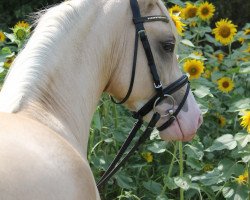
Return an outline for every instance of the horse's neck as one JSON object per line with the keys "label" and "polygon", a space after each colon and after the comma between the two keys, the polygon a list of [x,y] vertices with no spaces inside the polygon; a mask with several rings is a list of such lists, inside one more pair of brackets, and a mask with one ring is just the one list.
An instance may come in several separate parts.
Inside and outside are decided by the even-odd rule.
{"label": "horse's neck", "polygon": [[[94,1],[72,1],[72,3],[61,5],[53,10],[53,14],[46,14],[39,23],[32,37],[29,41],[25,48],[16,60],[2,90],[0,98],[0,111],[6,112],[23,113],[34,118],[50,127],[64,137],[76,147],[80,146],[84,147],[83,154],[86,154],[87,148],[88,134],[92,116],[94,112],[99,99],[109,80],[112,66],[108,57],[109,51],[114,51],[110,46],[110,27],[105,26],[103,17],[95,4]],[[64,11],[68,16],[61,16]],[[86,5],[74,5],[79,3]],[[50,15],[58,15],[57,18]],[[106,23],[109,23],[108,18]]]}

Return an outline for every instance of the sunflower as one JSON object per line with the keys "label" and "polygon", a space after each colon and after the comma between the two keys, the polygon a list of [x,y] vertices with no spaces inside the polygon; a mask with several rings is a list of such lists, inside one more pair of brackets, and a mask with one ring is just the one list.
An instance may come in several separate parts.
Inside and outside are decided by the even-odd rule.
{"label": "sunflower", "polygon": [[3,66],[8,69],[9,67],[10,69],[10,67],[13,62],[15,58],[13,55],[12,57],[10,57],[6,58],[6,59]]}
{"label": "sunflower", "polygon": [[220,115],[218,115],[217,118],[218,118],[218,122],[221,128],[223,128],[226,124],[226,118],[224,116]]}
{"label": "sunflower", "polygon": [[21,28],[30,29],[30,25],[26,22],[22,21],[19,21],[14,27],[15,28]]}
{"label": "sunflower", "polygon": [[30,33],[30,26],[27,22],[21,21],[19,22],[14,26],[13,31],[16,38],[21,41],[25,40],[29,35]]}
{"label": "sunflower", "polygon": [[1,30],[0,33],[0,42],[4,42],[6,37],[5,36],[3,32]]}
{"label": "sunflower", "polygon": [[185,19],[192,18],[198,15],[197,14],[198,9],[196,5],[189,3],[188,2],[185,8],[184,8],[181,14],[181,16]]}
{"label": "sunflower", "polygon": [[248,47],[244,50],[244,52],[249,53],[250,53],[250,43],[248,43]]}
{"label": "sunflower", "polygon": [[185,29],[184,28],[185,24],[181,21],[181,19],[178,15],[178,14],[176,15],[170,12],[170,15],[174,24],[175,24],[177,31],[179,35],[184,35],[183,33]]}
{"label": "sunflower", "polygon": [[169,9],[169,11],[170,13],[175,14],[180,14],[182,10],[182,9],[179,5],[175,5],[173,6]]}
{"label": "sunflower", "polygon": [[236,178],[236,182],[241,185],[244,184],[246,184],[245,177],[242,175],[241,175]]}
{"label": "sunflower", "polygon": [[205,172],[211,171],[215,168],[214,167],[212,164],[208,163],[204,165],[203,168],[204,173]]}
{"label": "sunflower", "polygon": [[236,28],[237,26],[233,24],[231,20],[225,19],[221,19],[220,21],[216,22],[216,28],[213,29],[212,33],[215,34],[215,39],[221,43],[221,44],[226,45],[230,44],[233,40],[235,35],[236,35],[237,30]]}
{"label": "sunflower", "polygon": [[234,82],[230,79],[232,78],[227,77],[223,77],[217,81],[218,85],[218,89],[223,92],[227,93],[233,90],[234,86]]}
{"label": "sunflower", "polygon": [[212,18],[214,14],[215,10],[215,8],[213,4],[206,1],[207,2],[204,2],[201,4],[200,5],[198,8],[197,14],[202,20],[206,21]]}
{"label": "sunflower", "polygon": [[151,152],[144,152],[141,154],[144,159],[149,163],[151,163],[153,160],[153,156]]}
{"label": "sunflower", "polygon": [[223,60],[225,56],[223,53],[219,53],[215,54],[215,56],[216,57],[218,62],[221,63],[222,63]]}
{"label": "sunflower", "polygon": [[189,73],[190,77],[189,76],[190,81],[192,79],[198,79],[204,71],[204,63],[202,61],[194,59],[190,59],[188,60],[184,63],[183,68],[185,72]]}
{"label": "sunflower", "polygon": [[243,184],[247,184],[248,182],[248,170],[245,171],[245,172],[236,178],[236,182],[241,185]]}
{"label": "sunflower", "polygon": [[211,73],[211,71],[207,69],[206,71],[205,69],[205,73],[204,71],[203,77],[207,79],[211,78],[212,71]]}
{"label": "sunflower", "polygon": [[243,116],[241,118],[242,122],[241,120],[241,126],[247,129],[247,132],[250,133],[250,111],[245,111]]}
{"label": "sunflower", "polygon": [[[246,29],[244,32],[244,36],[246,36],[250,35],[250,28]],[[238,39],[239,41],[239,43],[240,41],[242,45],[245,41],[245,39],[246,38],[242,37]]]}

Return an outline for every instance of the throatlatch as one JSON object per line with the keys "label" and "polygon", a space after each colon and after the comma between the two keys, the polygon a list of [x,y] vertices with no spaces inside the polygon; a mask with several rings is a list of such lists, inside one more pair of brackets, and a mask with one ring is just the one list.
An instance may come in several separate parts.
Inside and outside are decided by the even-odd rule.
{"label": "throatlatch", "polygon": [[[98,190],[105,183],[109,180],[109,178],[117,172],[120,168],[137,149],[138,151],[138,147],[148,139],[156,124],[161,117],[168,117],[168,120],[164,124],[157,128],[160,132],[161,131],[169,127],[175,120],[180,111],[184,105],[189,93],[190,88],[188,78],[185,74],[180,78],[163,89],[163,87],[159,77],[149,42],[143,23],[148,22],[162,21],[168,23],[169,19],[165,16],[160,15],[141,17],[139,6],[137,0],[130,0],[130,3],[133,15],[133,22],[135,25],[135,34],[134,55],[132,67],[132,71],[130,83],[128,91],[124,98],[120,102],[116,102],[111,96],[112,101],[117,104],[121,104],[125,103],[128,99],[132,91],[135,77],[137,57],[139,36],[141,41],[147,58],[148,64],[152,77],[154,87],[156,91],[156,95],[149,100],[139,111],[133,112],[133,116],[137,121],[116,156],[104,174],[100,179],[97,184]],[[123,158],[123,156],[136,134],[143,124],[143,117],[153,110],[154,113],[152,117],[145,130],[138,140],[134,145],[128,152]],[[173,102],[173,106],[165,115],[161,116],[154,108],[165,99],[169,99]],[[174,110],[175,106],[174,107],[175,100],[171,95],[180,89],[185,86],[186,84],[186,91],[183,97],[176,110]]]}

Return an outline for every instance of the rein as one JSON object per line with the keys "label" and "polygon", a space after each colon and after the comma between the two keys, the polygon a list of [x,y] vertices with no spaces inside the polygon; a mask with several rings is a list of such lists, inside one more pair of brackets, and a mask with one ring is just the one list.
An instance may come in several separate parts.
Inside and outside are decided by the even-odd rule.
{"label": "rein", "polygon": [[[112,101],[117,104],[122,104],[126,102],[130,96],[131,92],[132,92],[135,76],[137,57],[139,37],[141,41],[147,58],[149,68],[152,76],[153,82],[154,87],[156,91],[156,95],[149,100],[139,111],[131,113],[132,115],[137,121],[114,159],[106,171],[100,179],[97,184],[98,189],[110,179],[120,168],[136,150],[138,150],[139,146],[146,141],[149,137],[160,118],[165,117],[170,117],[164,124],[157,128],[160,132],[161,131],[167,128],[175,121],[177,116],[184,105],[188,96],[190,88],[187,75],[185,75],[169,85],[164,89],[159,77],[146,32],[143,23],[147,22],[162,21],[168,23],[169,19],[165,16],[160,15],[141,17],[139,6],[137,0],[130,0],[130,3],[133,15],[133,22],[135,25],[135,36],[134,53],[131,78],[129,88],[124,98],[120,102],[116,102],[111,96]],[[143,124],[143,117],[153,110],[154,113],[152,117],[145,130],[139,138],[135,143],[133,147],[128,151],[124,157],[123,156],[125,153],[136,134]],[[173,104],[171,109],[167,110],[167,114],[163,115],[159,114],[156,110],[156,106],[165,99],[169,99]],[[187,84],[185,93],[181,101],[176,110],[174,110],[175,104],[175,100],[171,95],[180,89]],[[172,52],[174,48],[174,44],[170,43],[169,42]]]}

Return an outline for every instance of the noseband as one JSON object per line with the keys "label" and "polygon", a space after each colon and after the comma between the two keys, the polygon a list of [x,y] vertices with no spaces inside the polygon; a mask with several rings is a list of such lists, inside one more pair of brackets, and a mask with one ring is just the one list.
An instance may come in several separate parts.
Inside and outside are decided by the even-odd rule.
{"label": "noseband", "polygon": [[[186,100],[189,93],[190,88],[187,75],[185,75],[169,85],[165,89],[163,87],[158,74],[153,56],[145,29],[143,23],[147,22],[162,21],[168,23],[169,19],[165,16],[160,15],[141,17],[139,6],[137,0],[130,0],[130,3],[133,15],[133,21],[135,25],[135,34],[134,55],[132,69],[132,73],[129,88],[127,93],[123,100],[117,102],[111,97],[112,101],[117,104],[121,104],[125,103],[128,99],[132,91],[134,82],[136,66],[139,36],[141,41],[147,58],[148,64],[152,77],[156,95],[149,100],[139,111],[133,112],[133,116],[137,121],[116,156],[106,171],[97,184],[98,190],[106,182],[108,181],[110,177],[118,171],[118,170],[127,160],[150,135],[159,119],[162,117],[170,117],[164,124],[157,128],[160,132],[161,131],[167,128],[175,121],[178,114],[184,105]],[[137,132],[141,127],[143,123],[143,117],[153,110],[153,114],[154,113],[146,129],[125,156],[121,159]],[[161,116],[156,110],[156,106],[165,99],[169,99],[172,103],[172,108],[167,111],[167,114]],[[171,95],[180,89],[187,84],[185,95],[184,95],[176,110],[174,110],[175,106],[175,100]],[[168,44],[173,52],[174,44],[170,43]]]}

